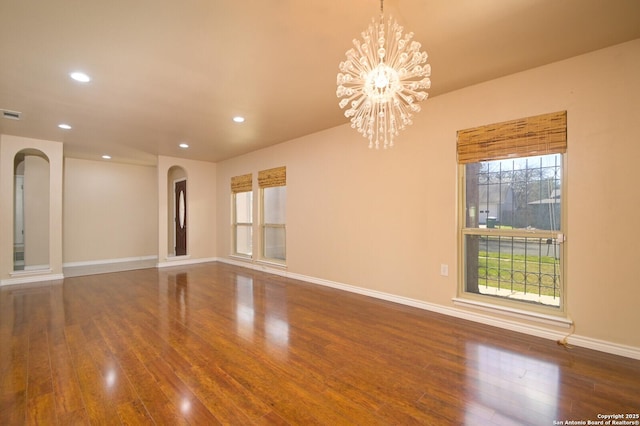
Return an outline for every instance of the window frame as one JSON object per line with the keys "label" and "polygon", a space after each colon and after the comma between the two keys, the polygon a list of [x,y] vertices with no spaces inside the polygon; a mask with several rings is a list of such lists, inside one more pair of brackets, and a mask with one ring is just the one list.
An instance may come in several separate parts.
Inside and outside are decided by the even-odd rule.
{"label": "window frame", "polygon": [[[566,111],[468,129],[458,132],[458,264],[458,279],[456,303],[471,305],[485,309],[511,312],[526,316],[530,315],[547,318],[566,318],[567,314],[566,255],[567,251],[566,236],[568,230],[567,223],[567,168],[568,157],[566,149]],[[467,165],[499,160],[523,158],[549,154],[560,154],[560,185],[561,197],[559,230],[511,229],[469,227],[467,221]],[[559,253],[558,265],[559,293],[559,306],[509,298],[496,295],[478,293],[467,290],[467,235],[546,239],[552,238],[557,240]],[[486,147],[489,151],[481,152]],[[530,141],[530,136],[535,144]]]}
{"label": "window frame", "polygon": [[[253,240],[254,236],[253,229],[253,217],[254,213],[253,202],[253,190],[248,191],[240,191],[232,193],[232,204],[231,208],[232,216],[232,236],[231,234],[232,242],[232,255],[248,259],[253,259],[254,249]],[[251,206],[251,222],[238,222],[237,199],[238,194],[247,194],[247,193],[251,194],[251,200],[249,205]],[[250,254],[238,252],[238,246],[237,235],[238,227],[247,227],[250,231],[251,239],[251,252]]]}
{"label": "window frame", "polygon": [[[286,213],[285,215],[285,223],[269,223],[265,222],[265,190],[273,188],[284,187],[286,192],[286,184],[281,185],[275,185],[260,188],[260,256],[260,260],[269,263],[274,263],[280,265],[285,266],[287,257],[286,253],[287,249],[286,239]],[[266,254],[266,244],[267,240],[266,235],[268,229],[282,229],[284,232],[284,259],[269,257]],[[282,207],[286,210],[286,204]]]}
{"label": "window frame", "polygon": [[[286,235],[286,193],[285,191],[284,219],[284,223],[273,224],[269,223],[265,223],[265,190],[270,188],[279,187],[284,187],[286,192],[287,180],[287,166],[280,166],[274,168],[258,171],[258,185],[260,189],[259,214],[259,224],[260,230],[258,238],[260,247],[258,259],[262,262],[276,265],[286,267],[286,252],[287,248]],[[270,257],[266,256],[266,234],[268,229],[284,229],[283,244],[284,259]]]}
{"label": "window frame", "polygon": [[[564,153],[561,157],[561,170],[562,176],[560,184],[561,197],[560,214],[560,225],[558,230],[546,230],[518,228],[514,229],[488,228],[474,228],[466,226],[467,218],[467,205],[466,164],[459,164],[459,212],[458,220],[460,225],[458,242],[459,250],[458,256],[459,278],[457,297],[472,300],[491,305],[502,306],[553,315],[562,316],[566,315],[567,296],[566,285],[566,234],[567,230],[566,223],[566,179],[565,174],[568,154]],[[467,235],[474,235],[490,237],[540,238],[544,239],[551,238],[558,240],[559,259],[558,263],[559,267],[558,278],[560,283],[559,290],[559,306],[547,305],[539,303],[467,291],[467,281],[466,240]]]}

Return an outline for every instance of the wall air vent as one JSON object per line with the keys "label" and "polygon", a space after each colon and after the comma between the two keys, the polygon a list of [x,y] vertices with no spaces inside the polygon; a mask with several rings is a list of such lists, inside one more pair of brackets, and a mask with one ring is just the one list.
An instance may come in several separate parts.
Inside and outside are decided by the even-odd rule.
{"label": "wall air vent", "polygon": [[21,112],[14,111],[1,109],[2,114],[3,118],[15,120],[20,120],[21,118]]}

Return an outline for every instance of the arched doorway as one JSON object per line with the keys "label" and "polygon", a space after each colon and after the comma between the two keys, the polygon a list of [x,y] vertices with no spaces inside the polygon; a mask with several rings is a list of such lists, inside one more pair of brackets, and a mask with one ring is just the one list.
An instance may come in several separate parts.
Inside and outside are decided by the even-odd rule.
{"label": "arched doorway", "polygon": [[168,170],[167,179],[168,200],[167,204],[168,210],[168,252],[169,256],[185,256],[188,254],[187,233],[188,216],[187,189],[187,175],[184,168],[177,166],[173,166]]}
{"label": "arched doorway", "polygon": [[13,271],[36,271],[49,269],[50,265],[50,165],[49,158],[42,151],[35,149],[23,149],[14,156],[14,230]]}

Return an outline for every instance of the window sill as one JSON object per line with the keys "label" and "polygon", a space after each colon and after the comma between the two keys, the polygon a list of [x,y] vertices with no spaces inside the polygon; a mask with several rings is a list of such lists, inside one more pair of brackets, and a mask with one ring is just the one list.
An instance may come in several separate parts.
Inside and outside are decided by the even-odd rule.
{"label": "window sill", "polygon": [[233,260],[243,262],[250,263],[256,265],[260,265],[284,270],[288,269],[286,263],[282,263],[277,261],[273,261],[265,259],[253,259],[253,257],[245,256],[234,254],[230,254],[228,257]]}
{"label": "window sill", "polygon": [[48,274],[52,273],[52,269],[47,266],[46,267],[21,270],[11,271],[10,274],[11,277],[22,277],[36,275],[41,275]]}
{"label": "window sill", "polygon": [[283,269],[286,269],[287,267],[286,263],[281,263],[281,262],[263,259],[260,259],[255,262],[257,263],[272,267]]}
{"label": "window sill", "polygon": [[469,307],[487,312],[500,314],[521,319],[532,321],[565,328],[570,328],[573,323],[570,319],[566,318],[542,313],[524,310],[500,305],[486,303],[478,301],[456,297],[452,299],[455,305]]}
{"label": "window sill", "polygon": [[247,256],[238,254],[230,254],[229,257],[233,259],[249,262],[253,262],[253,258],[251,256]]}

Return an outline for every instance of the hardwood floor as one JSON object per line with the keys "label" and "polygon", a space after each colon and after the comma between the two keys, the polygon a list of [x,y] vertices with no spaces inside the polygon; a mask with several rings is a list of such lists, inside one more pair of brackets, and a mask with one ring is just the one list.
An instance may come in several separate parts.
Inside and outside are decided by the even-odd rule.
{"label": "hardwood floor", "polygon": [[640,412],[640,362],[580,348],[565,349],[553,342],[361,296],[223,264],[215,263],[178,268],[143,270],[70,278],[51,284],[9,286],[0,289],[0,425],[43,424],[162,424],[231,425],[276,424],[444,425],[451,424],[490,425],[519,424],[552,425],[554,420],[600,420],[598,414],[636,414]]}

